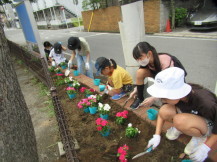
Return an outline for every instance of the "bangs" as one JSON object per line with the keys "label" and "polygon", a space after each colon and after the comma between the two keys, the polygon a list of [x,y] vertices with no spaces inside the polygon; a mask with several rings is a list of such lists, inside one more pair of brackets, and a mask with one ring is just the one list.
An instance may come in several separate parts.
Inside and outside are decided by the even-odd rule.
{"label": "bangs", "polygon": [[136,46],[133,51],[133,56],[135,60],[138,60],[142,55],[138,49],[138,47]]}

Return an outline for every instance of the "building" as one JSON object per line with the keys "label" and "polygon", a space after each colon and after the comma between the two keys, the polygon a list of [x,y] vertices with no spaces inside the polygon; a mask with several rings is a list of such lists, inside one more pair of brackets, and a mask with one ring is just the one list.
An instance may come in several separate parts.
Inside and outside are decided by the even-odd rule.
{"label": "building", "polygon": [[38,28],[46,29],[51,28],[51,29],[64,28],[72,27],[73,25],[72,21],[77,21],[76,17],[81,17],[82,5],[82,1],[79,0],[77,5],[73,4],[76,3],[76,0],[37,0],[37,2],[33,3],[31,3],[36,22],[37,22]]}

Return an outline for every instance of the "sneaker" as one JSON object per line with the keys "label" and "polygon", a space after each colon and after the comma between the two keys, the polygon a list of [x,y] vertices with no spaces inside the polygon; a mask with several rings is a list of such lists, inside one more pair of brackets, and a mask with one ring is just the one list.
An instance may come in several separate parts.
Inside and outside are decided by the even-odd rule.
{"label": "sneaker", "polygon": [[189,155],[193,153],[199,145],[205,142],[207,138],[208,137],[192,137],[190,141],[186,146],[184,151],[185,153],[185,154]]}
{"label": "sneaker", "polygon": [[181,132],[174,127],[172,127],[167,130],[166,135],[167,139],[171,140],[175,140],[183,133]]}
{"label": "sneaker", "polygon": [[130,108],[135,110],[135,109],[139,108],[140,105],[143,101],[138,98],[136,98],[130,107]]}
{"label": "sneaker", "polygon": [[118,100],[125,96],[127,94],[124,92],[120,92],[122,93],[116,94],[115,95],[111,97],[111,99],[116,100]]}

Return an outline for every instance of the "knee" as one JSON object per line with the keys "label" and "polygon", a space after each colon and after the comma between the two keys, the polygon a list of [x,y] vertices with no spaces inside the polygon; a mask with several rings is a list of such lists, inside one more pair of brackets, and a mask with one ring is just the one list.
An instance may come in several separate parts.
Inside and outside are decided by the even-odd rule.
{"label": "knee", "polygon": [[162,106],[159,111],[159,114],[162,119],[168,121],[172,119],[176,114],[175,107],[172,106],[168,104],[166,104]]}
{"label": "knee", "polygon": [[136,73],[136,78],[140,80],[143,80],[147,77],[149,77],[149,73],[147,69],[138,69]]}
{"label": "knee", "polygon": [[188,125],[186,125],[186,120],[187,120],[183,114],[178,114],[174,116],[173,121],[174,126],[178,129],[181,130]]}

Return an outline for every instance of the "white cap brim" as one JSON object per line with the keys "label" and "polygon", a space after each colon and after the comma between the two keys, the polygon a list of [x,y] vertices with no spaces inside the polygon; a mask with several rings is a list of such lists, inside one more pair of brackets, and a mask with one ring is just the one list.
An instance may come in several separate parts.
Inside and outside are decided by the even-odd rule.
{"label": "white cap brim", "polygon": [[184,82],[183,86],[177,89],[167,89],[160,87],[156,86],[156,84],[154,84],[151,86],[147,88],[147,92],[152,96],[158,98],[176,99],[179,99],[184,97],[188,95],[191,91],[192,87],[189,85],[185,83]]}

